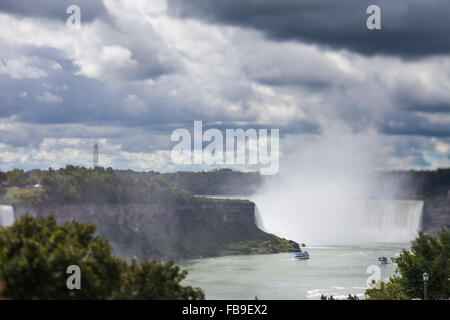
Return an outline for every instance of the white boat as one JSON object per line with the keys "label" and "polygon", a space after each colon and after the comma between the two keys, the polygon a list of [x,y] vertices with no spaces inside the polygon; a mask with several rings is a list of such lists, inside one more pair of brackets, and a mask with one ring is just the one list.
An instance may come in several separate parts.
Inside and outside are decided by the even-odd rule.
{"label": "white boat", "polygon": [[[308,251],[307,252],[304,242],[296,253],[295,251],[295,253],[294,257],[297,259],[309,259],[310,257]],[[303,251],[302,249],[303,247]]]}
{"label": "white boat", "polygon": [[295,254],[295,258],[300,259],[309,259],[310,257],[308,252],[307,251],[303,251],[301,252],[296,252]]}
{"label": "white boat", "polygon": [[379,264],[387,264],[388,262],[388,261],[387,257],[383,256],[379,257],[378,260]]}

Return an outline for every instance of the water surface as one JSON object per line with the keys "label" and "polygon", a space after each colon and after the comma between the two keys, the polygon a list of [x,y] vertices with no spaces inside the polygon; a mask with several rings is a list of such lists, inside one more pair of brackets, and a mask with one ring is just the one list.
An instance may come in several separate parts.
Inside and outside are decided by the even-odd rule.
{"label": "water surface", "polygon": [[[380,266],[381,279],[384,280],[393,275],[396,267],[391,261],[391,257],[398,256],[402,247],[409,247],[405,244],[387,245],[382,245],[323,247],[312,247],[308,249],[312,258],[308,260],[296,260],[291,253],[260,255],[231,256],[203,259],[184,262],[179,264],[183,269],[187,269],[189,273],[183,284],[202,288],[205,292],[207,299],[252,299],[256,296],[260,299],[320,299],[321,294],[332,295],[338,298],[346,297],[349,293],[363,295],[368,277],[367,268],[371,265]],[[388,256],[390,263],[386,265],[378,265],[377,258],[382,255]]]}

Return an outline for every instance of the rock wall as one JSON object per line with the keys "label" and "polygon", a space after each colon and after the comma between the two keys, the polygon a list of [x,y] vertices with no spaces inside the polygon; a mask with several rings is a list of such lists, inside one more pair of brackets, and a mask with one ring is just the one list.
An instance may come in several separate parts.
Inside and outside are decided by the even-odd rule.
{"label": "rock wall", "polygon": [[265,241],[275,237],[258,229],[255,223],[255,207],[253,203],[248,201],[202,201],[198,200],[187,204],[126,204],[72,205],[50,205],[34,206],[18,205],[14,206],[15,219],[28,213],[35,217],[41,217],[53,213],[59,223],[73,219],[82,222],[92,222],[98,226],[98,235],[109,239],[113,245],[116,255],[122,258],[135,257],[139,259],[155,258],[162,261],[171,260],[182,260],[220,255],[223,248],[231,244],[252,241]]}
{"label": "rock wall", "polygon": [[431,200],[425,201],[423,211],[422,231],[429,231],[445,227],[450,228],[450,198],[445,199]]}

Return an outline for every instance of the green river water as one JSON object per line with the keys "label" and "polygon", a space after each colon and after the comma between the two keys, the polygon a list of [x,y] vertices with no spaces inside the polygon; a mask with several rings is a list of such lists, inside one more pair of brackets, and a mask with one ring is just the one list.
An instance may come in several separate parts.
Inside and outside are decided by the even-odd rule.
{"label": "green river water", "polygon": [[[322,294],[339,298],[345,298],[349,293],[357,294],[362,298],[367,285],[367,280],[373,273],[367,273],[368,269],[378,270],[382,281],[395,273],[395,267],[390,258],[398,256],[402,248],[408,248],[410,244],[376,244],[378,245],[354,246],[332,246],[312,247],[308,248],[311,258],[307,260],[296,260],[291,253],[260,255],[230,256],[195,260],[177,264],[190,272],[182,284],[203,288],[207,299],[252,299],[256,296],[260,299],[319,299]],[[389,258],[389,264],[379,265],[377,260],[378,256],[385,256]]]}

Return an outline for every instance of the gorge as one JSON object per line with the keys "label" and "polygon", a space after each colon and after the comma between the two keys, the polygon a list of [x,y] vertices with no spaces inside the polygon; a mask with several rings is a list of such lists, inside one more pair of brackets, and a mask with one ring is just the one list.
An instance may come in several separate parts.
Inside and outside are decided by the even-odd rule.
{"label": "gorge", "polygon": [[28,213],[35,217],[42,217],[52,213],[59,223],[73,219],[82,222],[90,222],[98,225],[97,234],[110,240],[117,256],[127,259],[133,257],[140,259],[154,258],[162,261],[173,260],[177,261],[205,257],[235,254],[270,253],[295,251],[298,245],[294,242],[286,240],[260,230],[255,223],[255,205],[249,201],[226,201],[208,199],[188,202],[184,204],[102,204],[42,205],[38,206],[22,205],[14,205],[14,215],[16,219]]}
{"label": "gorge", "polygon": [[[52,213],[59,223],[73,219],[82,222],[90,222],[98,225],[98,234],[110,240],[117,255],[126,258],[135,257],[140,259],[155,258],[161,260],[173,260],[178,261],[206,257],[237,254],[288,252],[296,250],[296,243],[277,237],[281,236],[297,241],[312,243],[320,236],[324,238],[324,233],[315,229],[321,217],[304,219],[296,225],[294,216],[290,216],[289,220],[283,220],[283,213],[279,212],[279,224],[274,229],[273,218],[266,216],[252,201],[234,200],[203,199],[183,204],[84,204],[72,205],[50,204],[35,206],[28,205],[0,206],[0,226],[4,227],[12,224],[14,220],[28,213],[35,217],[42,217]],[[338,228],[350,223],[351,228],[347,228],[345,232],[334,232],[332,239],[328,234],[326,239],[337,243],[338,236],[345,240],[372,243],[382,242],[403,243],[413,240],[419,229],[427,231],[436,228],[448,226],[448,211],[450,199],[436,202],[408,201],[399,201],[373,200],[364,202],[360,211],[351,213],[345,218],[340,217],[342,225],[334,222],[333,227]],[[265,232],[274,232],[277,236]],[[283,230],[277,229],[282,224]]]}

